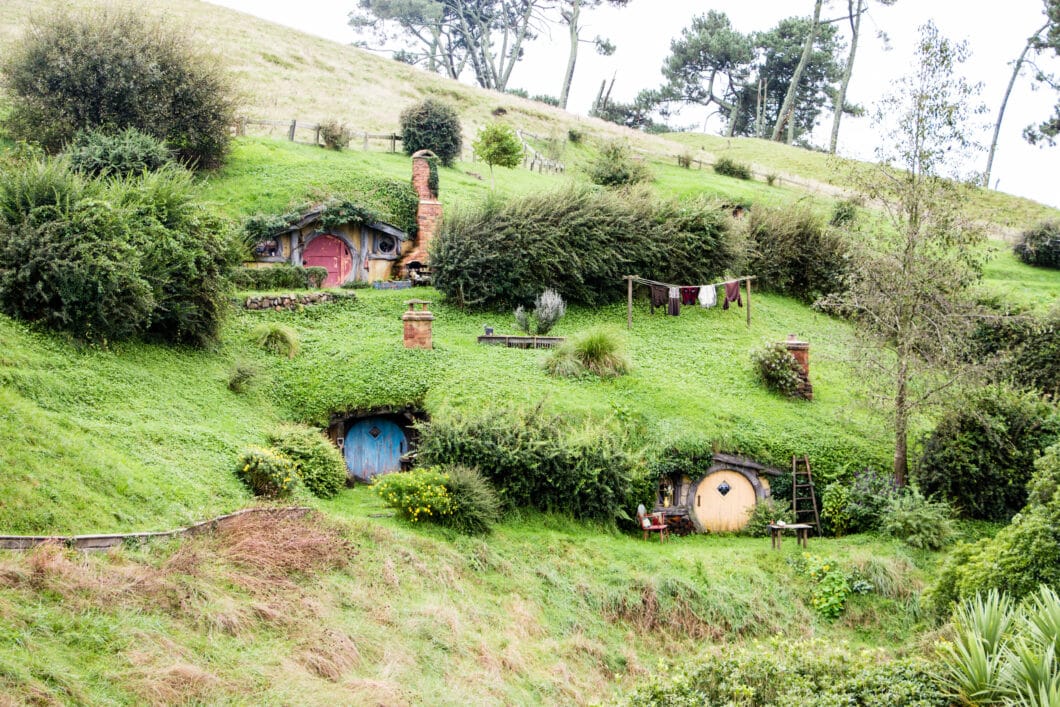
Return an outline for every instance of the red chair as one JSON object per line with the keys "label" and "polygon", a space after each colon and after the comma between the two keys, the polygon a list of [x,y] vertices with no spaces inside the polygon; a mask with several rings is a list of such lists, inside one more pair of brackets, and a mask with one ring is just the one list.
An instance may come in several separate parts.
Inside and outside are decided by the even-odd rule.
{"label": "red chair", "polygon": [[638,523],[642,529],[644,540],[647,540],[650,532],[659,532],[660,542],[665,541],[668,537],[668,527],[663,514],[648,514],[645,506],[642,504],[638,506],[637,518]]}

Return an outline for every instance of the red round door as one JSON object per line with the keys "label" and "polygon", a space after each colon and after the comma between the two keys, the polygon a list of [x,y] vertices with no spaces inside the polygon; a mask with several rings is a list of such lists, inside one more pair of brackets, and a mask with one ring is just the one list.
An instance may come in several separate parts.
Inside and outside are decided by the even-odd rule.
{"label": "red round door", "polygon": [[327,269],[328,275],[324,283],[324,287],[337,287],[345,281],[352,270],[352,256],[343,241],[331,235],[320,235],[308,243],[303,252],[303,262],[306,267],[323,267]]}

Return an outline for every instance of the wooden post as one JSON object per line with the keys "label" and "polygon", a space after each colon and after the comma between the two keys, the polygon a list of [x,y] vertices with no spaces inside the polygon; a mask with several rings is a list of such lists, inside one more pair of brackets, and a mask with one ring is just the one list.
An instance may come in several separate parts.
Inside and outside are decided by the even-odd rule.
{"label": "wooden post", "polygon": [[391,132],[390,139],[390,153],[396,153],[396,143],[397,135]]}
{"label": "wooden post", "polygon": [[247,117],[243,116],[239,118],[239,136],[246,136]]}
{"label": "wooden post", "polygon": [[368,151],[369,144],[369,140],[368,133],[366,130],[363,135],[363,149],[364,151]]}
{"label": "wooden post", "polygon": [[747,326],[750,327],[751,325],[751,279],[749,278],[745,280],[746,288],[746,295],[747,301],[746,314]]}
{"label": "wooden post", "polygon": [[289,141],[293,142],[295,138],[296,124],[297,122],[295,118],[291,122],[288,134]]}
{"label": "wooden post", "polygon": [[633,276],[626,276],[628,286],[627,289],[627,329],[631,331],[632,325],[633,295]]}
{"label": "wooden post", "polygon": [[319,146],[320,142],[320,139],[321,127],[318,125],[315,132],[314,144]]}

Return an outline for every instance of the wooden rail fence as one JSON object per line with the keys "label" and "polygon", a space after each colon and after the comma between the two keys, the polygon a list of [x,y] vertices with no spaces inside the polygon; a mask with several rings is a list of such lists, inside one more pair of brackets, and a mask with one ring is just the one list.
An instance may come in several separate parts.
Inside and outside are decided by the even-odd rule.
{"label": "wooden rail fence", "polygon": [[248,508],[188,526],[168,531],[131,533],[64,536],[26,536],[0,535],[0,549],[15,550],[27,550],[46,543],[51,543],[82,550],[94,550],[107,549],[121,545],[127,542],[142,542],[153,539],[181,536],[190,536],[222,528],[230,521],[243,515],[264,513],[280,518],[302,517],[312,509],[306,507],[286,507],[282,508]]}
{"label": "wooden rail fence", "polygon": [[[286,136],[288,141],[321,145],[321,132],[322,128],[320,124],[294,119],[289,121],[283,120],[263,120],[240,117],[234,126],[236,136],[245,136],[247,132],[247,127],[252,126],[272,128],[284,128]],[[391,153],[397,153],[397,144],[402,141],[402,136],[395,133],[372,133],[365,131],[351,131],[351,137],[359,139],[364,151],[369,151],[370,141],[377,140],[387,141]],[[297,139],[300,130],[314,135],[312,139]]]}

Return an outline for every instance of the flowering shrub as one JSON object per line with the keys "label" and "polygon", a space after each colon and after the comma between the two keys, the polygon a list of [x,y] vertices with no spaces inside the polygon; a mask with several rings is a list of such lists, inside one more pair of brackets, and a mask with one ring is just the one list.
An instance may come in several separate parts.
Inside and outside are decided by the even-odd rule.
{"label": "flowering shrub", "polygon": [[851,593],[863,594],[873,590],[873,586],[856,571],[849,572],[844,570],[836,561],[803,552],[802,557],[789,561],[795,569],[809,577],[815,584],[811,596],[811,605],[824,618],[837,619],[845,609],[846,602]]}
{"label": "flowering shrub", "polygon": [[428,468],[404,473],[392,473],[377,479],[374,485],[376,491],[386,505],[394,509],[403,517],[412,522],[423,520],[436,520],[452,512],[452,500],[446,487],[447,475],[434,469]]}
{"label": "flowering shrub", "polygon": [[241,459],[236,472],[241,481],[257,496],[280,498],[289,496],[298,483],[298,477],[294,463],[291,459],[274,450],[260,447],[251,447],[246,451]]}
{"label": "flowering shrub", "polygon": [[772,343],[758,351],[752,352],[752,359],[762,381],[768,388],[788,397],[798,396],[801,383],[801,370],[797,361],[782,343]]}

